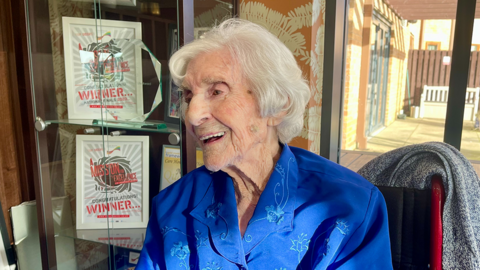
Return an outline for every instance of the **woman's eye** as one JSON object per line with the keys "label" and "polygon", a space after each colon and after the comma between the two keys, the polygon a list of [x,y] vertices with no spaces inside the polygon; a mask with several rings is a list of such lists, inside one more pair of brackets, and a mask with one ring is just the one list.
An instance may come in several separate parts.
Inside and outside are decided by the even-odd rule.
{"label": "woman's eye", "polygon": [[213,93],[213,95],[220,95],[222,92],[219,90],[214,90]]}

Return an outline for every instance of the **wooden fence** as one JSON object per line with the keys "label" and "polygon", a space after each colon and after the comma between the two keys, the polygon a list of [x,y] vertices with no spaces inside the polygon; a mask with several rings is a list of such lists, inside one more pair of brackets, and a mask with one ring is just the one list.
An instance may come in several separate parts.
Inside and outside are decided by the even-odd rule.
{"label": "wooden fence", "polygon": [[[409,50],[408,71],[410,90],[410,94],[407,85],[405,90],[404,111],[409,115],[409,102],[411,106],[419,106],[423,87],[424,85],[435,86],[448,86],[450,78],[451,65],[444,65],[443,60],[445,56],[451,57],[453,51],[439,51],[417,50]],[[468,83],[467,87],[480,87],[480,51],[471,53],[470,66],[469,70]]]}

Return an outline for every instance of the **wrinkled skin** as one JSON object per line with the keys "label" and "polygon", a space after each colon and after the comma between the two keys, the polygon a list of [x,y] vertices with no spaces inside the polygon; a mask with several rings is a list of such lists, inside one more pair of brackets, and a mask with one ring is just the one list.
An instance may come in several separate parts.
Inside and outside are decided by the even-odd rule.
{"label": "wrinkled skin", "polygon": [[[240,230],[243,236],[249,220],[252,216],[261,193],[265,187],[281,152],[276,131],[276,126],[281,123],[285,112],[275,116],[262,118],[254,95],[250,89],[246,80],[242,78],[240,69],[226,49],[214,52],[200,54],[189,63],[182,86],[185,92],[184,97],[188,104],[185,114],[185,122],[188,132],[196,139],[203,151],[205,166],[212,171],[222,170],[230,175],[234,181],[239,219]],[[219,133],[224,132],[223,137],[211,142],[200,140],[206,136]]]}

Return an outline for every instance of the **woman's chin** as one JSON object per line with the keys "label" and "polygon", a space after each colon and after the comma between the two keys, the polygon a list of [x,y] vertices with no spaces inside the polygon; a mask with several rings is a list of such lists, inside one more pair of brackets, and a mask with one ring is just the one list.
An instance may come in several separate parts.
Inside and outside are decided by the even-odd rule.
{"label": "woman's chin", "polygon": [[219,162],[209,161],[204,159],[204,164],[206,168],[210,171],[215,172],[219,171],[224,167],[223,164],[224,163]]}

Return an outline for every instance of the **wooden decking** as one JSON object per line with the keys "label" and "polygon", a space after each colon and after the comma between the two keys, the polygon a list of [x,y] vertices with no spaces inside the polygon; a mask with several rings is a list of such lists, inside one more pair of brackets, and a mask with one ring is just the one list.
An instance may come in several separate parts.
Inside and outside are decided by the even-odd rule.
{"label": "wooden decking", "polygon": [[341,155],[340,162],[341,165],[348,168],[353,171],[357,172],[360,168],[373,159],[379,155],[381,154],[379,153],[364,152],[354,151],[349,151],[343,150]]}
{"label": "wooden decking", "polygon": [[[371,160],[381,154],[379,153],[363,152],[355,151],[351,151],[343,150],[341,155],[340,162],[341,165],[350,169],[351,170],[356,172],[363,166]],[[478,161],[470,161],[472,165],[477,173],[477,175],[480,175],[480,162]]]}

